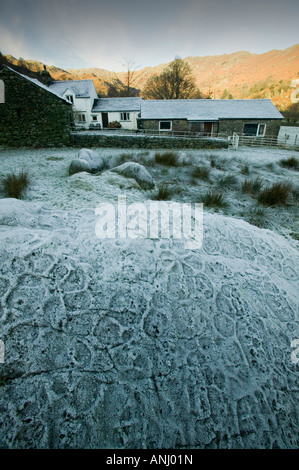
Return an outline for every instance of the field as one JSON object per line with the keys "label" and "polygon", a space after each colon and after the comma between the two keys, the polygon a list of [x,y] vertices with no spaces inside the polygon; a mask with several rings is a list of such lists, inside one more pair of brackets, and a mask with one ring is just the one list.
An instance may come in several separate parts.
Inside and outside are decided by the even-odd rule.
{"label": "field", "polygon": [[[299,157],[297,152],[274,149],[254,149],[246,148],[236,151],[232,150],[171,152],[134,150],[130,151],[122,151],[118,149],[93,149],[105,158],[108,169],[127,161],[135,161],[144,165],[152,176],[158,189],[151,191],[143,191],[134,181],[121,178],[114,178],[110,175],[91,175],[84,173],[68,176],[68,167],[72,159],[77,157],[78,151],[74,149],[44,150],[3,150],[0,155],[1,162],[0,177],[13,171],[17,173],[27,169],[32,181],[24,200],[47,203],[54,208],[69,210],[88,208],[94,208],[102,201],[116,202],[120,190],[125,190],[128,202],[139,202],[154,198],[160,185],[164,184],[168,190],[167,199],[179,202],[204,202],[205,194],[211,190],[221,195],[225,205],[204,205],[204,212],[215,212],[244,220],[260,227],[269,229],[284,236],[295,246],[299,238],[298,215],[298,203],[299,193],[298,170],[284,166],[279,162],[293,158],[299,162]],[[260,190],[276,183],[289,183],[291,188],[284,204],[265,205],[258,202],[258,191],[249,187],[254,181]],[[155,154],[162,155],[172,153],[176,160],[176,166],[155,163]],[[200,173],[203,168],[206,176]]]}

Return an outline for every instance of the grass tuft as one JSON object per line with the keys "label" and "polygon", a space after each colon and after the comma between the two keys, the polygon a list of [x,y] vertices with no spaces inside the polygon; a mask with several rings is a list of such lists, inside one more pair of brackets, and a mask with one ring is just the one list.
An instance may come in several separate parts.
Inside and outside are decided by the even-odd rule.
{"label": "grass tuft", "polygon": [[250,224],[256,226],[260,228],[263,228],[267,227],[267,219],[265,210],[262,208],[256,207],[249,212],[248,219],[247,219]]}
{"label": "grass tuft", "polygon": [[287,159],[284,159],[280,160],[279,165],[285,168],[297,170],[299,169],[299,165],[298,161],[295,157],[291,157]]}
{"label": "grass tuft", "polygon": [[208,207],[227,207],[228,204],[223,195],[222,192],[214,190],[208,190],[203,197],[203,204],[207,206]]}
{"label": "grass tuft", "polygon": [[223,188],[236,187],[238,184],[238,180],[236,176],[234,175],[228,175],[220,178],[218,182],[218,185]]}
{"label": "grass tuft", "polygon": [[203,166],[199,166],[194,168],[191,174],[192,177],[200,179],[204,181],[209,181],[210,179],[210,168],[208,167]]}
{"label": "grass tuft", "polygon": [[160,201],[170,200],[175,191],[174,192],[174,188],[172,188],[166,183],[160,183],[157,187],[157,189],[153,195],[152,198],[154,200],[162,200]]}
{"label": "grass tuft", "polygon": [[245,175],[249,175],[250,171],[249,169],[249,165],[248,164],[244,164],[241,168],[241,174]]}
{"label": "grass tuft", "polygon": [[177,153],[169,151],[170,152],[159,153],[161,152],[156,152],[155,155],[155,161],[156,163],[161,165],[175,167],[179,166],[179,162],[178,160],[179,158]]}
{"label": "grass tuft", "polygon": [[271,185],[263,189],[258,195],[258,201],[262,204],[266,206],[281,205],[286,205],[289,195],[292,189],[291,183],[283,183],[279,182]]}
{"label": "grass tuft", "polygon": [[242,187],[242,192],[244,193],[248,193],[252,195],[256,195],[261,189],[262,185],[262,181],[261,179],[257,177],[257,178],[249,180],[250,179],[247,179],[243,182]]}
{"label": "grass tuft", "polygon": [[23,170],[18,174],[13,172],[2,177],[0,183],[1,191],[6,198],[11,198],[22,199],[30,183],[30,177],[28,171]]}

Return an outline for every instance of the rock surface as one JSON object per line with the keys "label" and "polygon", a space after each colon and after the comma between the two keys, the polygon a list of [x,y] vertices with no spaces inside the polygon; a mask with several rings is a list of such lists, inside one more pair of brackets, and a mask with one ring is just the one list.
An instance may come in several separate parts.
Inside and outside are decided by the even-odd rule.
{"label": "rock surface", "polygon": [[140,186],[144,189],[153,189],[155,185],[152,177],[143,165],[135,162],[127,162],[110,170],[109,171],[118,173],[120,175],[130,178],[134,178]]}
{"label": "rock surface", "polygon": [[298,366],[291,361],[291,341],[299,336],[297,301],[298,283],[298,254],[283,238],[238,220],[217,215],[205,214],[203,248],[196,251],[185,250],[179,240],[151,240],[147,239],[99,240],[95,235],[95,211],[66,212],[15,200],[0,200],[0,250],[1,338],[5,345],[5,363],[0,365],[0,447],[17,448],[220,448],[298,448]]}

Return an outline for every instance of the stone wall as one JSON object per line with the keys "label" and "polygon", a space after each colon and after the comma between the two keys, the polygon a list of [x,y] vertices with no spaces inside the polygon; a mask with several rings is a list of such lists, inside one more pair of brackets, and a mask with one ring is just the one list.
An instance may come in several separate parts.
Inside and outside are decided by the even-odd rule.
{"label": "stone wall", "polygon": [[63,100],[11,70],[3,66],[0,74],[5,86],[5,103],[0,104],[0,145],[15,146],[33,146],[37,145],[46,146],[68,145],[70,138],[69,134],[72,110],[70,105]]}
{"label": "stone wall", "polygon": [[266,130],[265,137],[277,136],[280,128],[281,123],[281,119],[271,120],[267,119],[263,120],[244,120],[238,119],[240,120],[229,119],[231,120],[219,120],[219,133],[224,133],[231,136],[234,132],[241,136],[243,132],[244,123],[248,123],[252,121],[253,124],[257,122],[261,124],[266,124]]}
{"label": "stone wall", "polygon": [[160,148],[171,149],[186,148],[195,149],[208,148],[206,149],[228,148],[228,141],[224,139],[215,139],[211,138],[197,139],[178,137],[170,137],[148,136],[140,134],[130,135],[113,135],[87,134],[83,133],[75,133],[71,134],[70,145],[81,148],[100,147],[125,148],[160,149]]}

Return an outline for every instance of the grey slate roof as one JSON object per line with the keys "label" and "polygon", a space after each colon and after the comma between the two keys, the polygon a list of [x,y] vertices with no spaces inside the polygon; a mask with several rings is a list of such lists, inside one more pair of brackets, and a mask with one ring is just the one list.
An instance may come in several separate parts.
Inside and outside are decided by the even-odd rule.
{"label": "grey slate roof", "polygon": [[105,98],[95,99],[93,107],[92,112],[113,112],[122,111],[126,112],[133,111],[140,111],[141,106],[142,98],[138,97],[123,97],[121,98]]}
{"label": "grey slate roof", "polygon": [[73,104],[65,98],[64,98],[54,90],[45,85],[38,80],[34,78],[29,77],[26,75],[24,75],[17,71],[6,65],[3,65],[3,67],[7,67],[6,68],[20,76],[36,85],[41,88],[52,94],[56,96],[64,101],[69,104]]}
{"label": "grey slate roof", "polygon": [[94,97],[95,91],[94,83],[90,78],[85,80],[78,80],[60,81],[56,81],[49,85],[49,88],[56,93],[61,96],[65,93],[65,91],[69,89],[73,91],[77,98],[85,98]]}
{"label": "grey slate roof", "polygon": [[283,117],[274,105],[270,99],[236,100],[221,100],[204,99],[200,100],[143,100],[141,106],[141,119],[186,119],[190,121],[216,121],[220,119],[282,119]]}

